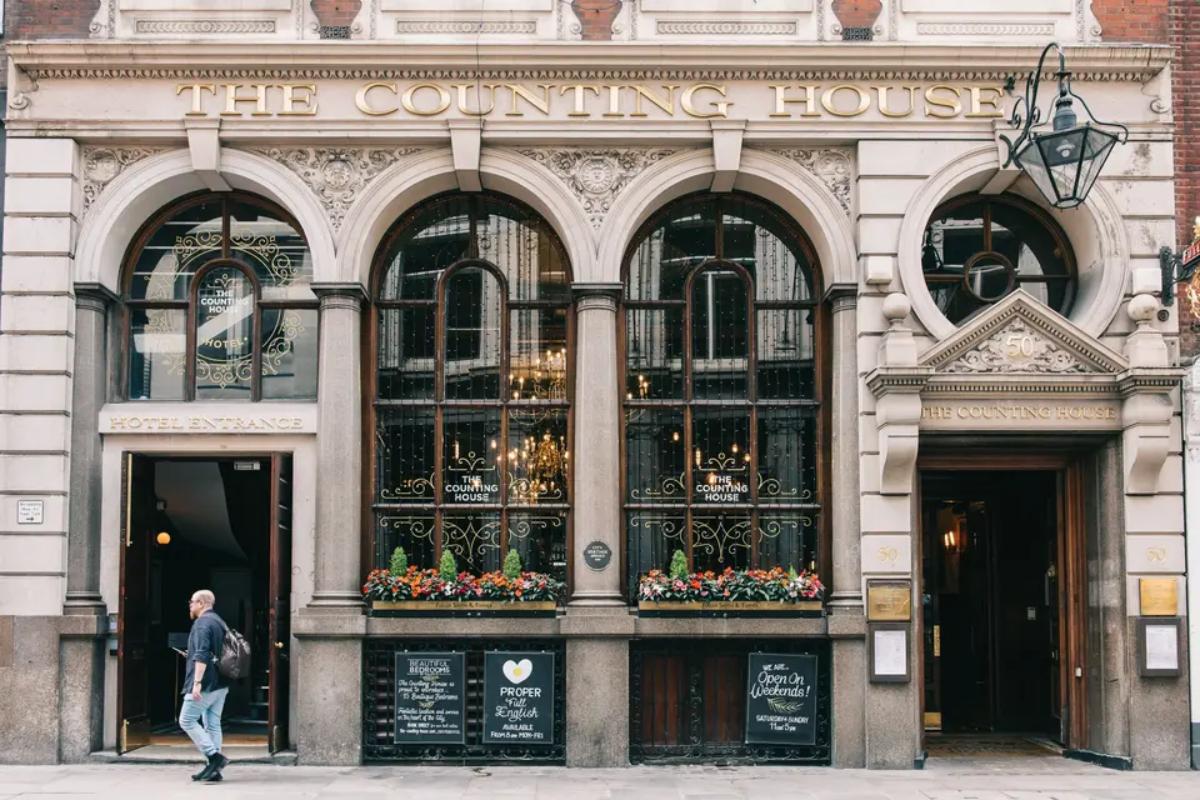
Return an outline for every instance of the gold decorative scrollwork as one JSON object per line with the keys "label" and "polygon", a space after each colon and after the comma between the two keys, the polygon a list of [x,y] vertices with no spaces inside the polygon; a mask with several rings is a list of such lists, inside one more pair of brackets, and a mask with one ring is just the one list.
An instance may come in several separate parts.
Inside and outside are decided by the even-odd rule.
{"label": "gold decorative scrollwork", "polygon": [[499,549],[499,540],[500,524],[499,519],[458,518],[446,516],[443,521],[443,547],[455,553],[459,558],[469,561],[475,561],[475,556],[488,551],[495,551]]}
{"label": "gold decorative scrollwork", "polygon": [[393,488],[381,488],[380,493],[380,499],[386,501],[396,501],[400,502],[418,500],[427,500],[433,497],[434,489],[434,476],[432,472],[428,477],[407,478],[400,481],[399,485]]}
{"label": "gold decorative scrollwork", "polygon": [[433,542],[434,519],[427,517],[401,516],[380,516],[378,526],[382,529],[390,529],[402,532],[412,539],[418,539]]}
{"label": "gold decorative scrollwork", "polygon": [[263,270],[273,278],[276,285],[282,287],[290,286],[297,277],[298,269],[291,256],[281,249],[275,235],[234,234],[231,238],[231,246],[245,254],[262,266]]}
{"label": "gold decorative scrollwork", "polygon": [[733,558],[735,551],[749,552],[751,545],[751,521],[747,518],[735,518],[717,517],[715,518],[697,518],[693,520],[692,543],[693,553],[715,556],[717,563],[725,563]]}
{"label": "gold decorative scrollwork", "polygon": [[304,325],[302,315],[295,310],[285,310],[281,316],[279,324],[269,336],[262,350],[262,365],[264,374],[277,375],[284,359],[292,353],[295,341],[307,330]]}
{"label": "gold decorative scrollwork", "polygon": [[677,476],[664,476],[660,479],[658,487],[634,488],[630,489],[630,495],[633,500],[646,502],[676,499],[681,502],[685,500],[686,489],[685,484],[685,475],[681,473]]}

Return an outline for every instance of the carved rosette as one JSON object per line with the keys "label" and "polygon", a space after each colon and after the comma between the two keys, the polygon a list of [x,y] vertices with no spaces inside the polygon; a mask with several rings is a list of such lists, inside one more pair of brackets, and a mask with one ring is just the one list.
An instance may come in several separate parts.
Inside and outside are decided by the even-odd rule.
{"label": "carved rosette", "polygon": [[136,147],[84,146],[81,151],[83,186],[83,213],[87,212],[106,186],[129,166],[143,159],[164,151],[166,148]]}
{"label": "carved rosette", "polygon": [[595,230],[601,227],[616,198],[632,178],[676,151],[662,148],[617,148],[595,149],[579,147],[541,148],[522,149],[520,153],[546,166],[569,187],[579,200]]}
{"label": "carved rosette", "polygon": [[939,372],[957,374],[1009,373],[1062,375],[1087,373],[1091,371],[1079,358],[1057,345],[1023,319],[1015,318],[978,344],[943,367]]}
{"label": "carved rosette", "polygon": [[795,163],[823,183],[830,191],[847,214],[852,212],[852,185],[854,174],[854,162],[852,152],[849,148],[784,148],[767,150]]}
{"label": "carved rosette", "polygon": [[409,155],[420,152],[422,148],[371,148],[298,147],[294,148],[260,148],[253,151],[281,163],[297,174],[313,191],[326,211],[332,230],[339,231],[351,206],[368,184],[381,172]]}

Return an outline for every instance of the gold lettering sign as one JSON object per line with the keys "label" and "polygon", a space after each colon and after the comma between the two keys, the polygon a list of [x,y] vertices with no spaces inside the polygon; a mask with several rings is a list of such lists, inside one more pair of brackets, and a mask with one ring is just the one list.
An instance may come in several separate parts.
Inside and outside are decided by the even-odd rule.
{"label": "gold lettering sign", "polygon": [[868,581],[867,590],[867,621],[877,622],[882,621],[895,621],[906,622],[911,620],[911,583],[907,581]]}
{"label": "gold lettering sign", "polygon": [[932,422],[984,423],[1007,422],[1025,422],[1055,424],[1074,423],[1116,423],[1119,419],[1119,408],[1114,404],[1051,404],[1032,402],[1010,402],[993,401],[949,404],[941,403],[929,403],[922,407],[922,420]]}
{"label": "gold lettering sign", "polygon": [[1176,579],[1172,577],[1166,578],[1139,578],[1139,589],[1141,616],[1176,616],[1178,612],[1178,585]]}
{"label": "gold lettering sign", "polygon": [[155,432],[186,432],[239,433],[294,432],[302,431],[305,427],[304,418],[289,416],[216,416],[194,415],[183,416],[173,415],[151,416],[145,415],[131,416],[114,416],[109,419],[108,427],[111,432],[132,433]]}
{"label": "gold lettering sign", "polygon": [[[369,117],[409,116],[419,118],[450,116],[539,118],[559,115],[569,118],[691,118],[700,119],[729,118],[733,107],[762,108],[761,115],[778,119],[848,119],[874,113],[886,119],[919,118],[934,120],[958,118],[1002,118],[1003,87],[990,84],[885,85],[849,83],[734,85],[719,83],[674,84],[670,83],[448,83],[420,80],[411,82],[371,81],[351,90],[355,110]],[[174,94],[187,104],[182,114],[191,117],[278,117],[317,116],[319,85],[314,83],[247,83],[178,83]]]}

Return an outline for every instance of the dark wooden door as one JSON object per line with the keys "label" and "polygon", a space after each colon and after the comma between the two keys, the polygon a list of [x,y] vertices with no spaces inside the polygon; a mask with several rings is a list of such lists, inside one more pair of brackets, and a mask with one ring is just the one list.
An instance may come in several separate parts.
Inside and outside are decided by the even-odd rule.
{"label": "dark wooden door", "polygon": [[121,533],[122,537],[118,621],[118,714],[117,749],[121,754],[150,743],[150,710],[148,656],[150,631],[149,596],[149,565],[154,531],[149,524],[154,504],[154,463],[148,458],[130,453],[122,453]]}
{"label": "dark wooden door", "polygon": [[289,670],[292,504],[292,459],[290,455],[277,454],[272,457],[272,493],[269,594],[268,719],[270,751],[277,752],[288,748]]}

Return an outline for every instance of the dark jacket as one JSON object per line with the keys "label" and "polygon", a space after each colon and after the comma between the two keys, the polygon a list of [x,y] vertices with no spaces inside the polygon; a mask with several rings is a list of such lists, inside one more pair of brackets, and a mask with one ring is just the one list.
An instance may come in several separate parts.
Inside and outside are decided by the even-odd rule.
{"label": "dark jacket", "polygon": [[182,694],[187,695],[191,693],[194,679],[195,663],[202,662],[207,665],[202,678],[201,692],[207,692],[228,686],[224,677],[220,675],[217,664],[222,652],[224,635],[227,626],[211,608],[194,621],[189,634],[187,650],[188,656],[185,680]]}

